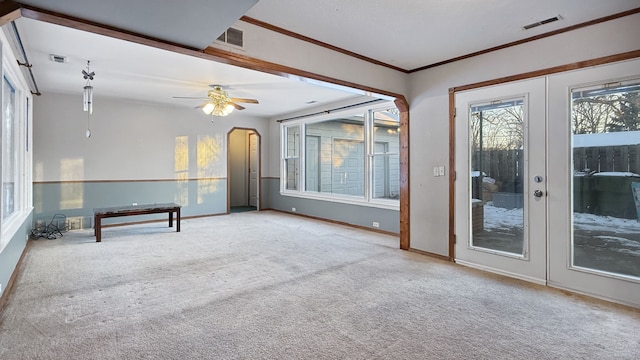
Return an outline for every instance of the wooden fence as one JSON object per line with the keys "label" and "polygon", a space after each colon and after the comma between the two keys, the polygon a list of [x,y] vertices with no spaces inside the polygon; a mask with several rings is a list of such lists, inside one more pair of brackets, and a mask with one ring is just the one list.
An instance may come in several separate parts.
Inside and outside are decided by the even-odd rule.
{"label": "wooden fence", "polygon": [[601,147],[596,147],[574,148],[573,154],[574,162],[574,171],[597,172],[630,172],[640,174],[640,144],[634,145],[611,146]]}
{"label": "wooden fence", "polygon": [[[575,148],[573,149],[574,171],[591,172],[631,172],[640,175],[640,144],[632,145]],[[476,151],[471,155],[473,170],[480,171],[484,174],[501,182],[512,182],[522,178],[524,171],[523,150],[486,150],[481,153]],[[482,155],[482,164],[478,161]]]}

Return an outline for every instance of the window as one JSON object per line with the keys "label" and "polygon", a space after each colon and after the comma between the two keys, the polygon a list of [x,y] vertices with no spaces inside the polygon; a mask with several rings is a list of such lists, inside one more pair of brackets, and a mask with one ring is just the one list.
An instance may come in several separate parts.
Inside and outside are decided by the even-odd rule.
{"label": "window", "polygon": [[400,174],[399,119],[399,114],[396,108],[392,109],[373,112],[373,140],[372,163],[372,198],[379,199],[399,199],[399,192],[400,188],[399,179]]}
{"label": "window", "polygon": [[285,144],[284,169],[285,169],[284,186],[285,190],[298,190],[299,186],[299,171],[300,161],[299,157],[300,143],[300,126],[290,126],[285,128],[284,134]]}
{"label": "window", "polygon": [[[317,198],[324,198],[338,201],[375,204],[379,206],[396,208],[398,206],[400,169],[399,162],[399,111],[388,104],[380,108],[361,108],[355,111],[346,112],[309,118],[282,125],[283,155],[281,188],[283,195]],[[303,141],[300,141],[300,134],[304,134]]]}
{"label": "window", "polygon": [[0,136],[1,140],[0,149],[0,163],[2,183],[2,189],[0,193],[0,252],[2,251],[26,220],[31,209],[31,155],[27,147],[31,136],[30,122],[31,106],[31,97],[26,86],[19,75],[15,60],[8,51],[2,51],[2,84],[0,88],[2,100],[2,108],[0,120]]}
{"label": "window", "polygon": [[2,102],[3,115],[2,138],[2,222],[10,216],[16,211],[16,200],[19,189],[18,154],[17,143],[19,139],[18,134],[18,127],[15,104],[16,98],[15,90],[6,77],[3,77]]}

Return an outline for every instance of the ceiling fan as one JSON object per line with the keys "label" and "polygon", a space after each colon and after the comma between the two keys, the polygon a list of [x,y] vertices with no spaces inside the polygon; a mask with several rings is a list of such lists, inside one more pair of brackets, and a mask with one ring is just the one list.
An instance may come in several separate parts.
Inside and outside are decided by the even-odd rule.
{"label": "ceiling fan", "polygon": [[174,98],[187,99],[198,99],[205,100],[205,102],[195,108],[201,108],[204,113],[208,115],[210,114],[216,116],[228,116],[234,109],[241,110],[246,109],[237,103],[242,103],[259,104],[258,100],[254,99],[238,98],[230,98],[227,91],[223,90],[221,85],[209,85],[213,89],[208,91],[207,98],[195,97],[182,97],[174,96]]}

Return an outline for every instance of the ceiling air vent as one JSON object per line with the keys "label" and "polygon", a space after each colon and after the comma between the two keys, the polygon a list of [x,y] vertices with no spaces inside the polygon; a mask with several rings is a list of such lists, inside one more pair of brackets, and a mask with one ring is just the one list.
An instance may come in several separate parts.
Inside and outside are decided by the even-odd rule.
{"label": "ceiling air vent", "polygon": [[553,17],[543,20],[536,22],[523,26],[524,31],[525,30],[528,30],[532,28],[538,27],[538,26],[546,24],[557,21],[562,19],[562,16],[560,15]]}
{"label": "ceiling air vent", "polygon": [[59,63],[66,63],[68,62],[68,58],[65,56],[50,54],[49,57],[51,61]]}
{"label": "ceiling air vent", "polygon": [[218,37],[217,40],[225,43],[239,47],[243,47],[243,31],[239,29],[235,28],[228,28],[225,32]]}

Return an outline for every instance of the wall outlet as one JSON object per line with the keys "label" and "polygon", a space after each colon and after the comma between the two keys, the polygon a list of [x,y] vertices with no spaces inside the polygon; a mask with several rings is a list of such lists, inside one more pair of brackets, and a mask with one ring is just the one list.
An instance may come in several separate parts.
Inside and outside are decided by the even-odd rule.
{"label": "wall outlet", "polygon": [[296,208],[294,207],[293,206],[291,210],[293,211],[291,212],[296,212]]}
{"label": "wall outlet", "polygon": [[439,168],[436,166],[434,166],[433,171],[433,176],[435,177],[439,176]]}
{"label": "wall outlet", "polygon": [[374,221],[372,224],[373,227],[375,228],[379,228],[380,224],[379,226],[379,222]]}
{"label": "wall outlet", "polygon": [[137,206],[139,204],[137,202],[133,202],[132,204],[133,206]]}
{"label": "wall outlet", "polygon": [[445,166],[439,166],[438,168],[439,176],[445,176]]}

